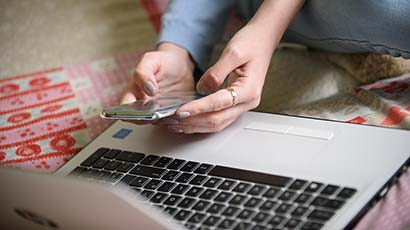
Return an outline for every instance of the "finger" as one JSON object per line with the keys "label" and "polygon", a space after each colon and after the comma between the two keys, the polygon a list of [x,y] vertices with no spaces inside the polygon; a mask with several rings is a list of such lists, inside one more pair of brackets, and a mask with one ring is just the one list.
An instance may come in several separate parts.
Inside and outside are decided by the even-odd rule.
{"label": "finger", "polygon": [[143,99],[146,97],[144,93],[134,84],[129,84],[129,85],[124,92],[120,101],[120,104],[125,104],[134,102],[138,99]]}
{"label": "finger", "polygon": [[240,104],[241,102],[245,102],[249,101],[250,91],[243,87],[229,87],[234,90],[234,96],[228,89],[221,89],[207,96],[190,102],[182,106],[178,109],[176,113],[177,117],[181,119],[196,115],[201,113],[205,113],[217,111],[233,106],[234,102],[234,97],[235,95],[235,104]]}
{"label": "finger", "polygon": [[175,124],[170,123],[175,121],[171,121],[170,120],[169,125],[180,125],[187,126],[191,125],[192,126],[199,125],[197,126],[215,127],[219,126],[227,121],[237,117],[238,116],[243,112],[244,112],[250,109],[249,108],[247,104],[239,104],[234,107],[225,109],[220,111],[207,113],[198,114],[198,115],[182,119],[177,120],[179,124]]}
{"label": "finger", "polygon": [[145,53],[141,60],[136,67],[133,75],[135,82],[140,89],[142,89],[145,94],[149,96],[153,96],[157,93],[158,89],[157,80],[156,82],[155,74],[157,74],[159,70],[160,66],[160,62],[159,58],[155,52],[147,52],[149,53]]}
{"label": "finger", "polygon": [[205,133],[218,132],[224,129],[240,116],[241,113],[248,110],[245,104],[240,106],[234,107],[221,111],[204,114],[199,115],[186,120],[180,121],[180,124],[176,125],[169,125],[168,128],[171,132],[180,133],[188,133],[186,134],[195,133]]}
{"label": "finger", "polygon": [[197,85],[197,89],[199,93],[204,95],[208,94],[218,88],[224,81],[227,76],[235,69],[245,64],[245,60],[239,52],[238,49],[232,48],[232,46],[228,46],[223,52],[221,56],[217,62],[211,67],[206,71],[199,81]]}

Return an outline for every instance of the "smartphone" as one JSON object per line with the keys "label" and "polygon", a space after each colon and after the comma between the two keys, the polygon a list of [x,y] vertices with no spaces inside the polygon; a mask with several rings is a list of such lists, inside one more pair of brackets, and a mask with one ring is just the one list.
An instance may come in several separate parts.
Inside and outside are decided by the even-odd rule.
{"label": "smartphone", "polygon": [[201,97],[198,93],[174,93],[172,94],[162,95],[148,99],[138,100],[132,103],[119,105],[103,109],[103,110],[100,114],[101,117],[107,119],[135,120],[146,121],[152,121],[156,120],[173,115],[180,106]]}

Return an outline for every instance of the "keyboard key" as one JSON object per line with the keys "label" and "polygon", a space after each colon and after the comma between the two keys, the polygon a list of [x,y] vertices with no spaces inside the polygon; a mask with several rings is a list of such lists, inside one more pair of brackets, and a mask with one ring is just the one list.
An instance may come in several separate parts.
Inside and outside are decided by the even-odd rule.
{"label": "keyboard key", "polygon": [[130,175],[125,175],[121,180],[120,182],[124,183],[128,185],[136,178],[136,176]]}
{"label": "keyboard key", "polygon": [[113,159],[122,151],[120,150],[114,149],[110,149],[109,151],[105,153],[103,157],[107,159]]}
{"label": "keyboard key", "polygon": [[165,213],[169,215],[174,215],[178,209],[173,207],[167,207],[163,210],[164,212]]}
{"label": "keyboard key", "polygon": [[213,198],[217,193],[219,191],[211,189],[208,189],[204,191],[200,196],[200,198],[204,199],[208,199],[209,200]]}
{"label": "keyboard key", "polygon": [[296,180],[291,184],[289,188],[294,190],[298,190],[302,188],[303,186],[307,184],[307,181],[303,180],[298,180],[300,179]]}
{"label": "keyboard key", "polygon": [[310,200],[312,196],[308,194],[303,193],[299,195],[295,200],[296,203],[302,204],[306,204],[308,200]]}
{"label": "keyboard key", "polygon": [[192,223],[197,224],[203,221],[206,216],[205,214],[201,213],[196,213],[192,215],[188,220],[188,222]]}
{"label": "keyboard key", "polygon": [[295,192],[289,191],[284,191],[279,197],[280,200],[284,201],[288,201],[292,199],[292,198],[295,194]]}
{"label": "keyboard key", "polygon": [[266,200],[268,201],[265,201],[261,207],[258,209],[266,211],[271,211],[277,204],[278,203],[270,200]]}
{"label": "keyboard key", "polygon": [[320,210],[315,210],[308,215],[308,219],[312,219],[322,221],[326,221],[330,219],[333,215],[334,213],[332,212]]}
{"label": "keyboard key", "polygon": [[235,186],[237,182],[236,182],[232,180],[226,180],[226,179],[219,185],[218,189],[226,190],[230,190]]}
{"label": "keyboard key", "polygon": [[150,165],[155,164],[153,163],[161,157],[154,155],[149,155],[147,156],[139,163],[145,165]]}
{"label": "keyboard key", "polygon": [[191,178],[192,178],[194,174],[190,173],[182,173],[176,180],[176,182],[183,183],[188,183],[190,179]]}
{"label": "keyboard key", "polygon": [[254,230],[268,230],[269,228],[265,226],[261,225],[256,225],[251,229]]}
{"label": "keyboard key", "polygon": [[204,189],[204,188],[193,186],[195,187],[193,187],[185,194],[186,196],[195,197],[199,196],[199,195]]}
{"label": "keyboard key", "polygon": [[266,187],[261,185],[254,185],[248,192],[248,194],[256,196],[260,195],[264,191]]}
{"label": "keyboard key", "polygon": [[103,154],[109,150],[106,148],[101,148],[99,149],[91,155],[84,161],[81,164],[81,166],[85,166],[88,167],[90,166],[99,159],[100,159]]}
{"label": "keyboard key", "polygon": [[204,211],[210,204],[210,202],[201,200],[199,200],[192,208],[192,210],[200,211]]}
{"label": "keyboard key", "polygon": [[163,183],[158,189],[158,191],[164,192],[168,192],[172,190],[171,189],[177,184],[172,182],[167,181]]}
{"label": "keyboard key", "polygon": [[92,166],[94,168],[101,169],[110,161],[106,159],[100,159],[95,162],[94,163]]}
{"label": "keyboard key", "polygon": [[[138,177],[134,179],[130,184],[130,186],[137,187],[141,187],[150,179],[143,177]],[[129,176],[128,174],[127,176]]]}
{"label": "keyboard key", "polygon": [[251,218],[255,212],[256,211],[253,211],[249,209],[245,209],[243,210],[238,214],[237,218],[244,220],[247,220]]}
{"label": "keyboard key", "polygon": [[116,170],[120,172],[126,173],[127,172],[133,168],[134,166],[134,164],[130,163],[122,163]]}
{"label": "keyboard key", "polygon": [[221,166],[215,166],[209,173],[209,175],[214,176],[227,178],[247,181],[262,184],[270,185],[279,187],[283,187],[287,185],[291,179],[292,178],[269,174],[239,169]]}
{"label": "keyboard key", "polygon": [[82,174],[80,173],[83,173],[86,169],[85,167],[81,167],[80,166],[76,167],[73,171],[71,171],[69,175],[72,176],[78,176]]}
{"label": "keyboard key", "polygon": [[346,199],[351,197],[352,196],[353,196],[356,191],[355,189],[347,188],[343,188],[339,193],[338,195],[337,193],[337,197]]}
{"label": "keyboard key", "polygon": [[189,183],[189,184],[196,185],[201,185],[207,178],[206,176],[200,175],[196,175]]}
{"label": "keyboard key", "polygon": [[199,166],[198,167],[194,172],[194,173],[201,174],[205,174],[209,172],[212,167],[212,165],[203,163],[204,164],[202,164]]}
{"label": "keyboard key", "polygon": [[291,204],[283,203],[274,211],[277,213],[284,214],[288,212],[289,212],[292,207],[292,205]]}
{"label": "keyboard key", "polygon": [[262,212],[258,212],[252,220],[257,223],[261,224],[265,222],[269,217],[270,219],[270,215],[267,213]]}
{"label": "keyboard key", "polygon": [[226,207],[227,206],[217,203],[212,204],[208,209],[207,212],[213,214],[218,214],[223,211]]}
{"label": "keyboard key", "polygon": [[185,210],[181,210],[174,216],[175,218],[176,219],[180,221],[183,221],[187,219],[188,219],[188,218],[192,213],[192,212]]}
{"label": "keyboard key", "polygon": [[183,194],[190,186],[182,184],[178,184],[171,192],[171,193],[178,194]]}
{"label": "keyboard key", "polygon": [[227,217],[233,217],[240,209],[240,208],[232,206],[228,206],[223,212],[222,215],[226,216]]}
{"label": "keyboard key", "polygon": [[246,222],[241,222],[237,224],[234,228],[234,230],[245,230],[250,229],[254,226],[250,223]]}
{"label": "keyboard key", "polygon": [[185,161],[185,160],[178,159],[174,159],[167,167],[169,169],[177,170],[182,166]]}
{"label": "keyboard key", "polygon": [[276,227],[282,224],[282,223],[286,218],[282,216],[278,215],[274,215],[276,216],[273,216],[271,220],[268,223],[274,227]]}
{"label": "keyboard key", "polygon": [[147,166],[137,165],[132,169],[130,173],[133,174],[147,177],[156,178],[160,178],[162,174],[167,170],[163,169],[157,168]]}
{"label": "keyboard key", "polygon": [[233,195],[232,193],[226,192],[222,192],[220,193],[216,196],[214,200],[220,202],[227,202]]}
{"label": "keyboard key", "polygon": [[305,190],[305,191],[310,193],[314,193],[319,191],[323,185],[322,183],[321,183],[314,182],[310,183],[306,189]]}
{"label": "keyboard key", "polygon": [[253,208],[257,207],[262,200],[262,199],[254,197],[251,198],[243,205],[248,208]]}
{"label": "keyboard key", "polygon": [[122,163],[123,162],[117,161],[113,160],[115,161],[110,161],[109,163],[104,166],[105,171],[106,170],[113,171],[117,169]]}
{"label": "keyboard key", "polygon": [[212,177],[208,179],[204,185],[206,187],[210,188],[214,188],[223,180],[218,178]]}
{"label": "keyboard key", "polygon": [[293,216],[291,217],[297,217],[299,218],[305,215],[309,209],[307,207],[299,206],[296,208],[295,208],[291,215]]}
{"label": "keyboard key", "polygon": [[154,165],[155,167],[159,167],[162,168],[166,166],[170,161],[171,163],[172,158],[166,157],[161,157]]}
{"label": "keyboard key", "polygon": [[154,190],[158,188],[162,182],[161,180],[157,180],[153,179],[147,183],[144,187],[145,189],[149,189]]}
{"label": "keyboard key", "polygon": [[95,176],[95,177],[92,178],[100,180],[105,180],[109,175],[110,177],[111,172],[103,170],[99,171]]}
{"label": "keyboard key", "polygon": [[245,193],[248,188],[250,188],[251,185],[250,184],[241,182],[242,183],[240,183],[232,190],[239,193]]}
{"label": "keyboard key", "polygon": [[306,222],[304,225],[303,224],[301,229],[304,230],[320,230],[323,226],[323,224],[314,222]]}
{"label": "keyboard key", "polygon": [[278,195],[280,194],[280,189],[271,187],[271,188],[268,189],[263,195],[263,197],[270,198],[274,198]]}
{"label": "keyboard key", "polygon": [[125,174],[114,172],[112,173],[111,174],[107,176],[105,180],[110,183],[115,183]]}
{"label": "keyboard key", "polygon": [[240,194],[236,195],[228,202],[231,204],[236,205],[240,205],[246,201],[247,197],[244,195],[238,195]]}
{"label": "keyboard key", "polygon": [[297,227],[301,222],[301,220],[293,218],[289,220],[284,226],[288,228],[293,229],[297,228]]}
{"label": "keyboard key", "polygon": [[329,195],[329,196],[334,194],[334,193],[341,187],[333,185],[328,185],[322,190],[321,194],[328,195]]}
{"label": "keyboard key", "polygon": [[212,215],[210,216],[202,223],[203,225],[212,227],[216,225],[218,223],[221,218],[216,216],[212,216]]}
{"label": "keyboard key", "polygon": [[190,161],[189,161],[179,170],[186,172],[192,172],[199,164],[198,162]]}
{"label": "keyboard key", "polygon": [[324,207],[331,209],[336,210],[340,208],[344,205],[344,201],[337,200],[333,199],[329,199],[327,203],[326,203]]}
{"label": "keyboard key", "polygon": [[180,196],[175,195],[171,195],[164,203],[165,205],[172,206],[176,205],[178,201],[182,199],[182,197]]}
{"label": "keyboard key", "polygon": [[229,229],[233,227],[233,226],[236,222],[234,220],[230,219],[223,219],[219,225],[218,226],[219,228],[224,229]]}
{"label": "keyboard key", "polygon": [[184,224],[185,228],[189,230],[195,230],[196,229],[196,225],[194,224],[192,224],[187,222],[187,223]]}
{"label": "keyboard key", "polygon": [[192,206],[195,202],[196,200],[191,198],[185,197],[187,198],[183,198],[183,199],[180,203],[179,201],[178,207],[183,208],[188,208]]}
{"label": "keyboard key", "polygon": [[156,203],[160,203],[164,200],[165,200],[168,195],[165,193],[163,193],[159,192],[155,194],[151,197],[150,202]]}
{"label": "keyboard key", "polygon": [[95,169],[86,169],[81,175],[81,177],[90,178],[94,178],[99,172],[99,170]]}
{"label": "keyboard key", "polygon": [[175,180],[179,173],[179,172],[171,170],[167,172],[162,178],[162,179],[166,180],[173,181]]}
{"label": "keyboard key", "polygon": [[147,199],[149,199],[154,193],[154,191],[146,190],[142,190],[140,194],[142,196],[146,198]]}
{"label": "keyboard key", "polygon": [[119,153],[116,159],[122,161],[134,163],[138,163],[145,155],[141,153],[125,151],[124,151],[120,153]]}

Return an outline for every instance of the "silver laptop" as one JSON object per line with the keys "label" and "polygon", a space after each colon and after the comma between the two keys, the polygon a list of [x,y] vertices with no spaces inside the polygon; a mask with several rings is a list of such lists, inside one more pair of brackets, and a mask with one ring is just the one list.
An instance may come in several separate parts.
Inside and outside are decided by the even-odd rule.
{"label": "silver laptop", "polygon": [[[3,194],[0,198],[1,226],[8,226],[47,229],[101,228],[124,229],[332,229],[351,228],[379,198],[383,196],[395,179],[405,170],[410,158],[410,131],[367,126],[281,115],[250,112],[244,114],[233,124],[222,132],[215,134],[189,135],[174,134],[155,126],[137,126],[121,121],[116,122],[55,173],[56,177],[22,173],[7,170],[0,173]],[[68,175],[75,179],[61,178]]]}

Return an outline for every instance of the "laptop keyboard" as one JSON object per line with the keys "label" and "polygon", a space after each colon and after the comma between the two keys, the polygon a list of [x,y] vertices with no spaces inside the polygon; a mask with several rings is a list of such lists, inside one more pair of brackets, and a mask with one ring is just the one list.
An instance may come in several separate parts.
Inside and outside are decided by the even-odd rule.
{"label": "laptop keyboard", "polygon": [[263,173],[228,167],[153,155],[105,148],[100,148],[69,174],[75,176],[115,184],[120,181],[128,185],[141,196],[145,197],[148,203],[156,206],[190,229],[250,229],[254,230],[267,229],[321,229],[326,222],[331,219],[334,215],[356,191],[355,189],[317,182]]}

